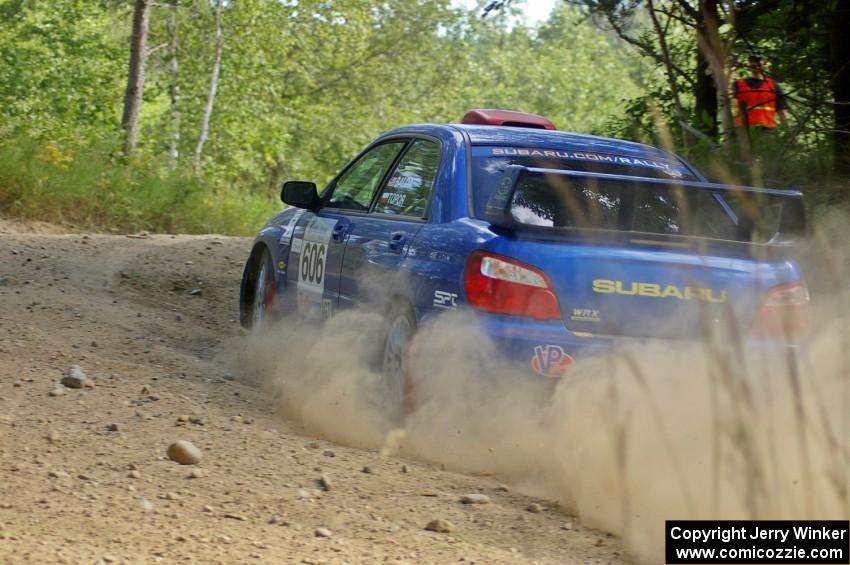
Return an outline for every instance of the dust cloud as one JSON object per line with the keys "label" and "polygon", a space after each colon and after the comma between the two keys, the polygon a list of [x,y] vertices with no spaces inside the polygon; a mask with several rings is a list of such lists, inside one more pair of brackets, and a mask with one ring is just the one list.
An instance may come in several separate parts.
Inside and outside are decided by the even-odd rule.
{"label": "dust cloud", "polygon": [[303,423],[310,432],[338,442],[374,450],[387,457],[395,453],[439,463],[460,471],[493,473],[519,491],[556,500],[586,524],[618,534],[638,560],[661,563],[665,519],[840,519],[850,514],[850,308],[847,238],[845,216],[836,216],[820,225],[804,250],[816,312],[811,339],[794,357],[779,349],[744,350],[734,332],[713,336],[700,343],[625,343],[602,357],[579,359],[569,376],[554,384],[530,377],[527,368],[510,365],[478,330],[474,316],[453,312],[418,330],[415,349],[415,410],[401,422],[384,408],[375,344],[381,341],[382,324],[379,316],[342,312],[321,329],[281,324],[269,335],[252,340],[247,358],[277,396],[286,415]]}

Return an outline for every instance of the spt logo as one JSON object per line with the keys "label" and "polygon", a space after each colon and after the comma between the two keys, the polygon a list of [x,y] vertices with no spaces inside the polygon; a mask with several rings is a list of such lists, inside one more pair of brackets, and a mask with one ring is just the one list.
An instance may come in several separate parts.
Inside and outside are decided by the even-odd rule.
{"label": "spt logo", "polygon": [[566,375],[574,362],[573,358],[564,351],[561,346],[553,345],[546,345],[544,346],[535,346],[534,351],[534,355],[531,360],[531,365],[534,371],[543,376],[556,378]]}

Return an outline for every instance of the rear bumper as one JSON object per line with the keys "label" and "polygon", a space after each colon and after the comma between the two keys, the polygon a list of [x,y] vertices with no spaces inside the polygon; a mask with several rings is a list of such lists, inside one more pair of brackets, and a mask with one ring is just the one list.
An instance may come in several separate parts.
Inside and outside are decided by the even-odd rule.
{"label": "rear bumper", "polygon": [[719,336],[710,342],[698,339],[661,339],[631,338],[572,333],[560,320],[541,322],[510,316],[476,313],[475,317],[480,331],[491,344],[494,351],[505,361],[518,368],[523,374],[551,379],[563,377],[592,361],[619,351],[629,350],[642,352],[651,351],[653,355],[681,355],[687,349],[706,358],[725,355],[748,360],[757,365],[769,360],[771,364],[797,362],[803,350],[803,345],[776,341],[748,339],[742,343],[732,342],[729,336]]}

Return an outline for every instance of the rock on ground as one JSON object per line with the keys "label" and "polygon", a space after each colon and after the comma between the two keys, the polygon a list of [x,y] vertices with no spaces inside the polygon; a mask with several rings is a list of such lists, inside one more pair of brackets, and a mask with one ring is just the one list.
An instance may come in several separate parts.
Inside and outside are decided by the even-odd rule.
{"label": "rock on ground", "polygon": [[87,376],[78,365],[72,365],[61,380],[61,384],[68,388],[79,389],[87,385]]}
{"label": "rock on ground", "polygon": [[492,501],[489,496],[483,494],[479,494],[467,494],[460,497],[460,501],[464,504],[488,504]]}
{"label": "rock on ground", "polygon": [[202,451],[187,440],[178,440],[170,445],[167,450],[167,454],[170,459],[184,465],[193,465],[199,463],[202,458]]}
{"label": "rock on ground", "polygon": [[425,531],[426,530],[439,533],[448,533],[453,532],[455,528],[453,524],[449,521],[441,518],[431,520],[425,527]]}

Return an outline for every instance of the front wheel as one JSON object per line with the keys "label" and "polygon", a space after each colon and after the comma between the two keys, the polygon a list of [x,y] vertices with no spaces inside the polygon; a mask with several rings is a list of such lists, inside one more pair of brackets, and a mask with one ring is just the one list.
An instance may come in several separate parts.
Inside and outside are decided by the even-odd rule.
{"label": "front wheel", "polygon": [[250,327],[252,331],[259,333],[269,326],[271,308],[274,302],[276,290],[274,268],[269,250],[263,250],[256,263],[252,298],[250,310]]}

